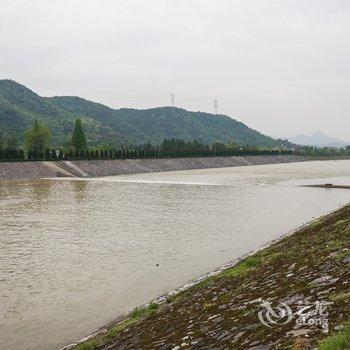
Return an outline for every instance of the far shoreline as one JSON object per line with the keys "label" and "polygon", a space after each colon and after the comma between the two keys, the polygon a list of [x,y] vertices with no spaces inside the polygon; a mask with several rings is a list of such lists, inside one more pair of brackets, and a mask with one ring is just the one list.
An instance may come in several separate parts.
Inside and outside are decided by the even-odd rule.
{"label": "far shoreline", "polygon": [[[302,162],[313,160],[320,160],[319,157],[312,158],[303,156],[291,155],[259,155],[257,156],[237,156],[215,157],[162,158],[160,159],[133,159],[99,160],[46,161],[8,162],[0,162],[0,180],[18,180],[66,177],[85,178],[124,175],[159,172],[217,168],[276,164]],[[330,158],[333,159],[345,159],[343,158]],[[325,157],[324,160],[330,160]]]}

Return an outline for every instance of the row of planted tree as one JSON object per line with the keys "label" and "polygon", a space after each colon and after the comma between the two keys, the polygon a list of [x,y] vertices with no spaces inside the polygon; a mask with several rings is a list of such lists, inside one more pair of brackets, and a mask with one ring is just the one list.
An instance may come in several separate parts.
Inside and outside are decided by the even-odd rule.
{"label": "row of planted tree", "polygon": [[105,150],[101,149],[72,150],[65,152],[60,149],[48,149],[44,152],[33,150],[29,150],[26,154],[22,149],[16,150],[0,150],[0,161],[34,161],[49,160],[53,161],[62,160],[79,160],[102,159],[126,159],[149,158],[160,158],[183,157],[200,157],[223,156],[265,155],[293,154],[293,151],[287,150],[263,150],[242,148],[235,150],[217,150],[210,148],[205,151],[194,151],[164,150],[160,147],[153,147],[145,149],[139,148],[131,149]]}
{"label": "row of planted tree", "polygon": [[164,140],[160,145],[154,146],[150,144],[124,146],[117,149],[109,149],[92,147],[88,148],[86,139],[81,121],[78,117],[68,146],[61,148],[51,148],[51,130],[40,122],[35,120],[33,127],[25,133],[24,148],[20,147],[18,143],[14,137],[9,137],[4,148],[5,142],[0,143],[0,161],[29,161],[52,160],[121,159],[150,158],[185,157],[195,157],[256,155],[266,155],[293,154],[292,150],[259,149],[253,146],[247,146],[241,147],[233,142],[226,144],[217,142],[209,145],[196,141],[186,141],[179,139]]}

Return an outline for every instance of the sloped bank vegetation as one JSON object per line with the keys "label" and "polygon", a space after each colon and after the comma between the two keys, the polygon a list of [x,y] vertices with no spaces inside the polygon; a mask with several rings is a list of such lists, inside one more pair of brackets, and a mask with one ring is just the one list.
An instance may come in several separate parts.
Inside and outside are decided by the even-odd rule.
{"label": "sloped bank vegetation", "polygon": [[[234,349],[300,349],[341,350],[350,348],[350,204],[331,214],[321,218],[242,260],[228,268],[217,272],[195,284],[176,293],[172,293],[145,307],[137,309],[123,320],[109,325],[84,342],[67,348],[76,350],[99,349]],[[294,317],[289,323],[275,324],[270,328],[260,322],[258,314],[261,309],[261,300],[265,300],[275,306],[286,304],[295,313],[303,305],[317,305],[317,303],[327,303],[327,310],[323,310],[328,322],[327,330],[318,324],[299,324]]]}

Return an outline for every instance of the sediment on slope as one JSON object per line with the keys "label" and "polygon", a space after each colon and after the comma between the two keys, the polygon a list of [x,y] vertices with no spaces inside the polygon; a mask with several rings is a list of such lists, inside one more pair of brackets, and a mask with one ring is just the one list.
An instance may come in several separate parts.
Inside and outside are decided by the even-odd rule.
{"label": "sediment on slope", "polygon": [[[347,349],[350,344],[350,246],[350,204],[327,216],[321,218],[242,260],[235,265],[201,281],[197,284],[176,294],[170,294],[145,307],[137,309],[121,322],[108,325],[90,339],[80,344],[68,348],[73,350],[102,349],[106,350],[119,349],[243,349],[247,350],[268,349],[313,349],[317,347],[321,350],[334,349]],[[306,317],[306,324],[301,324],[297,313],[303,307],[314,314]],[[262,305],[262,301],[268,302],[280,318],[268,313]],[[287,313],[283,315],[277,307],[291,310],[293,317],[288,321]],[[308,319],[322,317],[322,323],[308,323]],[[266,311],[261,314],[267,325],[263,325],[258,311]],[[270,323],[267,314],[276,322]],[[320,305],[327,305],[324,309],[320,309]]]}
{"label": "sediment on slope", "polygon": [[0,162],[0,179],[36,179],[40,178],[69,176],[78,177],[92,177],[143,173],[184,170],[228,167],[270,164],[298,162],[307,160],[307,158],[301,156],[286,155],[282,156],[255,156],[233,157],[212,157],[178,158],[144,159],[108,160],[86,160],[47,162],[48,161],[36,162]]}

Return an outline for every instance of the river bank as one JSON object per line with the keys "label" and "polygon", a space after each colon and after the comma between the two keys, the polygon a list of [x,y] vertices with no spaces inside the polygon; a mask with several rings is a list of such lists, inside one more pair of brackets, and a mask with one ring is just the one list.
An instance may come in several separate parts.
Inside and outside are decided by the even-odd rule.
{"label": "river bank", "polygon": [[106,160],[87,160],[65,161],[17,162],[0,162],[0,179],[33,179],[63,177],[94,177],[145,173],[171,171],[214,168],[245,166],[271,164],[301,162],[309,159],[302,156],[287,155],[266,156],[216,157],[180,158],[146,159]]}
{"label": "river bank", "polygon": [[[350,204],[305,226],[238,261],[201,279],[193,285],[189,284],[177,291],[169,294],[144,307],[137,309],[127,317],[103,328],[91,338],[80,344],[71,346],[65,349],[85,350],[90,349],[207,349],[211,348],[224,349],[311,349],[317,347],[321,350],[334,349],[346,349],[350,342],[349,316],[350,312]],[[262,305],[262,301],[269,302],[274,310],[267,311]],[[292,312],[293,317],[288,318],[288,312],[284,314],[281,310]],[[298,312],[305,316],[302,323]]]}

